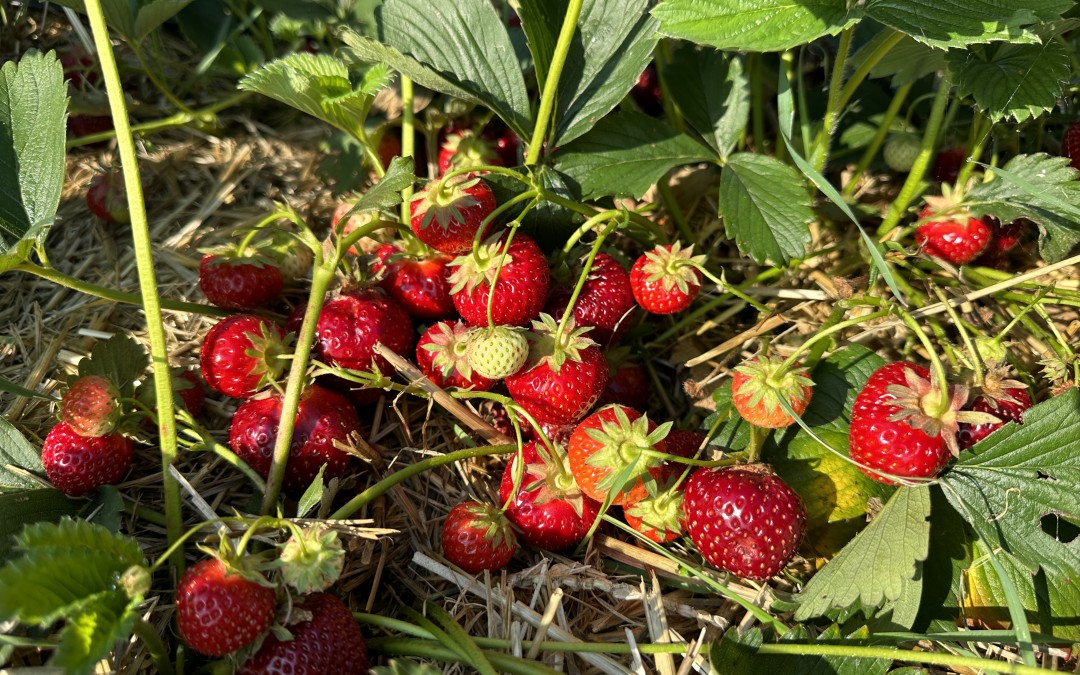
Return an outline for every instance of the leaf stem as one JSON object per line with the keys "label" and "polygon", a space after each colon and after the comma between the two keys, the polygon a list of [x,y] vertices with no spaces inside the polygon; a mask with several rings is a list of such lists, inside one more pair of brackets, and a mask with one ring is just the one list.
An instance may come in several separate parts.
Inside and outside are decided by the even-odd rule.
{"label": "leaf stem", "polygon": [[138,617],[133,624],[133,633],[142,640],[153,661],[156,671],[161,675],[173,675],[174,671],[167,648],[154,627],[144,619]]}
{"label": "leaf stem", "polygon": [[842,109],[841,101],[844,88],[844,73],[854,34],[854,28],[850,27],[842,31],[832,69],[827,106],[823,117],[822,126],[815,141],[812,158],[815,169],[819,172],[823,171],[828,159],[830,146],[837,122]]}
{"label": "leaf stem", "polygon": [[[556,333],[556,341],[561,343],[561,338],[572,315],[576,303],[586,281],[591,272],[594,261],[606,237],[618,227],[618,223],[611,223],[597,235],[597,239],[593,244],[561,318]],[[610,210],[596,215],[584,224],[581,229],[590,229],[602,222],[611,221],[626,213],[622,211]]]}
{"label": "leaf stem", "polygon": [[914,84],[909,82],[898,88],[889,106],[884,114],[878,130],[855,169],[854,169],[848,182],[843,189],[843,197],[851,199],[859,185],[859,178],[864,175],[877,155],[891,130],[892,123],[898,115],[901,108],[908,98]]}
{"label": "leaf stem", "polygon": [[800,345],[796,349],[782,364],[779,372],[785,372],[795,364],[800,355],[810,350],[814,345],[827,338],[852,326],[859,325],[880,318],[889,316],[890,312],[886,310],[882,310],[840,322],[828,328],[818,331],[809,339]]}
{"label": "leaf stem", "polygon": [[850,645],[832,645],[809,643],[785,643],[761,645],[755,650],[760,654],[779,654],[803,656],[832,656],[852,658],[883,659],[912,663],[917,663],[955,667],[965,667],[977,671],[1005,673],[1012,675],[1045,675],[1046,670],[1031,666],[981,658],[943,653],[916,651],[890,647],[885,647]]}
{"label": "leaf stem", "polygon": [[158,76],[155,69],[150,66],[146,59],[138,43],[130,40],[127,44],[131,49],[136,59],[142,67],[144,73],[155,87],[164,95],[167,100],[181,112],[189,114],[193,114],[194,111],[175,95]]}
{"label": "leaf stem", "polygon": [[[250,96],[251,92],[241,92],[232,96],[200,109],[190,112],[180,112],[165,118],[132,126],[131,131],[141,135],[170,128],[183,126],[197,119],[205,120],[211,118],[217,113],[224,109],[237,105]],[[116,130],[110,130],[70,139],[65,143],[68,149],[112,139],[116,136]]]}
{"label": "leaf stem", "polygon": [[[402,157],[415,157],[415,123],[413,106],[414,102],[414,89],[412,79],[402,73],[400,77],[401,95],[403,107],[402,112],[401,139]],[[401,222],[407,225],[410,221],[410,199],[413,193],[413,189],[411,185],[402,191]]]}
{"label": "leaf stem", "polygon": [[572,41],[584,0],[569,0],[557,43],[549,66],[531,141],[525,163],[528,167],[537,164],[543,147],[544,139],[551,121],[558,92],[558,85]]}

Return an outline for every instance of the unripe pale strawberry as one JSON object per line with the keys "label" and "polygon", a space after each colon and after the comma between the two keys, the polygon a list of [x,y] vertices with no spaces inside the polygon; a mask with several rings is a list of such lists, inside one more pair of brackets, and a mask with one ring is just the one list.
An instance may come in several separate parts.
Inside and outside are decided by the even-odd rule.
{"label": "unripe pale strawberry", "polygon": [[469,364],[474,371],[482,376],[492,380],[500,380],[515,374],[524,366],[529,355],[529,345],[522,331],[504,326],[498,326],[490,328],[481,328],[474,331],[469,341],[468,354]]}

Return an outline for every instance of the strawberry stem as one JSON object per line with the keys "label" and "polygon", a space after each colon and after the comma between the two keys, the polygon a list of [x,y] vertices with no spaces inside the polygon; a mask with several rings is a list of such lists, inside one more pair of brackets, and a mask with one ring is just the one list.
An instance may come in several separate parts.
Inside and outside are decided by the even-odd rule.
{"label": "strawberry stem", "polygon": [[[400,81],[402,105],[401,146],[401,157],[415,157],[415,129],[413,104],[414,100],[414,89],[412,79],[401,73]],[[401,223],[410,223],[410,203],[414,188],[410,185],[402,193],[402,201],[400,211]]]}
{"label": "strawberry stem", "polygon": [[798,361],[800,356],[808,351],[818,343],[850,327],[888,316],[891,313],[887,310],[882,310],[840,322],[816,332],[814,336],[799,345],[795,350],[783,363],[781,367],[777,372],[778,376],[784,373]]}
{"label": "strawberry stem", "polygon": [[625,211],[609,210],[600,213],[588,220],[578,231],[585,231],[590,230],[600,223],[607,221],[613,221],[620,216],[624,216],[622,223],[612,222],[599,233],[596,240],[593,244],[562,316],[555,335],[556,344],[560,344],[567,324],[573,315],[573,311],[584,285],[588,278],[595,260],[605,239],[616,229],[627,222]]}
{"label": "strawberry stem", "polygon": [[528,167],[538,163],[543,148],[545,135],[548,131],[558,93],[558,85],[576,29],[578,20],[584,0],[569,0],[557,42],[547,72],[537,117],[525,162]]}
{"label": "strawberry stem", "polygon": [[931,367],[938,381],[939,391],[939,402],[935,409],[926,412],[933,417],[939,417],[950,408],[950,398],[949,385],[946,372],[943,364],[928,336],[909,313],[899,307],[894,305],[892,309],[922,344],[931,363]]}
{"label": "strawberry stem", "polygon": [[972,340],[968,331],[952,306],[948,301],[943,291],[939,288],[935,288],[934,290],[937,297],[943,304],[947,313],[959,332],[970,357],[970,361],[974,372],[974,385],[981,386],[984,381],[984,374],[982,361],[982,357]]}
{"label": "strawberry stem", "polygon": [[730,286],[721,278],[709,271],[705,265],[687,261],[692,266],[696,269],[705,277],[717,285],[720,292],[727,293],[749,304],[762,313],[767,314],[775,313],[773,309],[752,298],[738,289]]}
{"label": "strawberry stem", "polygon": [[142,618],[137,618],[132,627],[133,633],[141,640],[149,653],[157,671],[161,675],[171,675],[175,672],[171,663],[168,650],[158,633],[158,629]]}
{"label": "strawberry stem", "polygon": [[877,132],[863,155],[844,188],[842,194],[845,199],[853,198],[857,189],[862,182],[860,178],[867,176],[866,172],[877,156],[892,129],[892,123],[898,115],[901,108],[909,96],[915,83],[909,82],[898,88],[888,108],[883,116]]}

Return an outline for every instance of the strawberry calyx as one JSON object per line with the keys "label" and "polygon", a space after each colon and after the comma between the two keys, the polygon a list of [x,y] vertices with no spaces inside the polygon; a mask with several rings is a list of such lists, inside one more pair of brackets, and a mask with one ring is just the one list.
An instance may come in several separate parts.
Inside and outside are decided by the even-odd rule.
{"label": "strawberry calyx", "polygon": [[601,418],[599,429],[586,429],[587,436],[602,447],[585,459],[587,464],[610,470],[598,483],[599,488],[609,490],[615,487],[616,481],[625,480],[624,485],[629,485],[639,478],[648,486],[655,481],[649,470],[663,465],[664,457],[654,451],[656,445],[665,439],[673,425],[670,421],[658,426],[650,432],[648,416],[643,414],[631,421],[623,406],[615,405],[613,409],[615,418],[613,422]]}
{"label": "strawberry calyx", "polygon": [[585,335],[592,327],[576,328],[576,324],[572,316],[568,318],[561,331],[558,322],[549,314],[541,313],[538,320],[533,321],[528,360],[528,369],[532,369],[546,364],[556,375],[567,361],[581,362],[583,350],[596,346],[596,343]]}
{"label": "strawberry calyx", "polygon": [[676,288],[682,293],[689,294],[692,288],[700,285],[700,274],[697,269],[706,263],[706,255],[693,256],[693,244],[683,249],[681,242],[677,241],[669,247],[658,246],[644,254],[647,260],[643,268],[648,282],[653,283],[660,282],[664,292],[670,292]]}
{"label": "strawberry calyx", "polygon": [[632,499],[633,495],[628,496],[624,511],[627,518],[639,522],[631,524],[634,528],[643,533],[653,531],[660,540],[669,540],[682,534],[684,517],[683,506],[683,490],[679,488],[679,475],[670,475],[655,482],[655,491],[636,500]]}
{"label": "strawberry calyx", "polygon": [[443,152],[451,156],[449,163],[448,170],[484,166],[500,163],[500,159],[492,143],[477,135],[472,130],[463,130],[457,133],[449,134],[442,146]]}
{"label": "strawberry calyx", "polygon": [[464,323],[457,321],[452,323],[448,322],[439,322],[436,330],[429,333],[430,343],[425,344],[420,348],[433,353],[432,364],[441,374],[445,378],[449,378],[456,372],[468,381],[472,379],[473,370],[468,358],[469,345],[471,337],[471,331]]}
{"label": "strawberry calyx", "polygon": [[931,437],[941,437],[953,455],[958,457],[960,450],[957,435],[960,423],[976,424],[997,423],[999,419],[993,415],[976,411],[962,410],[969,398],[969,388],[963,385],[953,384],[947,388],[948,398],[943,400],[943,391],[936,372],[932,372],[929,381],[910,369],[905,369],[905,385],[893,384],[886,387],[886,392],[895,398],[889,405],[896,407],[897,411],[890,416],[889,420],[895,422],[904,421],[914,428],[922,431]]}
{"label": "strawberry calyx", "polygon": [[515,538],[509,521],[503,511],[493,506],[474,502],[463,505],[472,518],[470,527],[475,530],[481,530],[484,538],[491,541],[493,548],[515,547]]}
{"label": "strawberry calyx", "polygon": [[278,560],[273,563],[271,567],[280,569],[283,581],[302,595],[327,589],[339,578],[344,565],[345,553],[337,532],[324,523],[317,523],[305,529],[296,528],[282,549]]}
{"label": "strawberry calyx", "polygon": [[569,467],[569,462],[565,449],[557,443],[552,443],[552,452],[548,453],[543,444],[537,443],[537,451],[543,461],[526,464],[521,489],[525,492],[535,492],[534,504],[541,505],[554,501],[563,501],[571,505],[577,515],[582,516],[586,497],[574,479]]}
{"label": "strawberry calyx", "polygon": [[1000,404],[1022,405],[1022,401],[1016,398],[1011,392],[1016,391],[1026,391],[1026,385],[1019,380],[1009,379],[1007,366],[1000,364],[994,364],[989,366],[981,384],[974,388],[984,399],[991,409],[997,410]]}
{"label": "strawberry calyx", "polygon": [[422,217],[420,228],[425,229],[436,223],[444,230],[449,229],[451,225],[466,220],[462,210],[480,205],[480,201],[466,191],[480,182],[480,178],[469,174],[459,174],[441,179],[430,185],[413,200],[414,214]]}
{"label": "strawberry calyx", "polygon": [[513,263],[513,255],[509,253],[510,243],[509,237],[502,241],[503,233],[496,233],[481,244],[471,253],[457,257],[447,265],[455,268],[450,277],[452,295],[464,290],[471,292],[482,283],[486,282],[489,286],[494,282],[500,266],[507,266]]}
{"label": "strawberry calyx", "polygon": [[249,340],[252,346],[244,352],[253,362],[251,373],[259,375],[259,381],[254,390],[258,391],[270,386],[276,385],[284,372],[287,362],[286,357],[291,354],[290,346],[291,334],[287,335],[285,340],[280,339],[272,324],[262,323],[258,332],[248,332],[244,334]]}
{"label": "strawberry calyx", "polygon": [[784,367],[784,359],[774,356],[752,358],[734,369],[748,378],[740,387],[736,395],[749,397],[748,402],[751,407],[763,406],[769,414],[781,408],[781,400],[787,401],[794,410],[804,409],[809,397],[804,388],[814,386],[813,380],[808,377],[808,371],[804,366]]}

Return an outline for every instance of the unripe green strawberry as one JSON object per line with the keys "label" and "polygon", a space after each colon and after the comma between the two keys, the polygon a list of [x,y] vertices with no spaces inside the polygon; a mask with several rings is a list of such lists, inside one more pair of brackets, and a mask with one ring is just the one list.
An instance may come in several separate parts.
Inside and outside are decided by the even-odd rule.
{"label": "unripe green strawberry", "polygon": [[921,138],[914,134],[905,132],[890,135],[884,147],[883,158],[886,164],[891,170],[902,173],[906,173],[910,171],[920,151],[921,143]]}
{"label": "unripe green strawberry", "polygon": [[87,375],[75,380],[61,400],[61,419],[77,434],[88,437],[99,437],[113,432],[121,413],[120,394],[116,386],[106,378],[95,375]]}
{"label": "unripe green strawberry", "polygon": [[481,376],[494,380],[500,380],[515,374],[524,366],[529,354],[529,345],[522,331],[504,326],[497,326],[490,328],[478,328],[471,337],[467,354],[470,367]]}
{"label": "unripe green strawberry", "polygon": [[311,270],[314,260],[314,256],[312,250],[292,233],[284,230],[274,232],[268,243],[260,246],[260,252],[272,259],[275,265],[280,270],[284,283],[291,283],[307,277]]}

